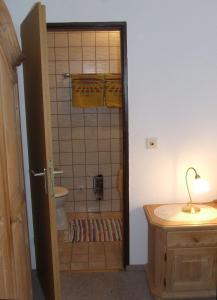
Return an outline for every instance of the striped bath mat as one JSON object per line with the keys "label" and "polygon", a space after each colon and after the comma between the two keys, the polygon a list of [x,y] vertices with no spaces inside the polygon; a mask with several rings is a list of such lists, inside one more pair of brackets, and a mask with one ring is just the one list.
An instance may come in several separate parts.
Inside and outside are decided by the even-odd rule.
{"label": "striped bath mat", "polygon": [[122,241],[122,220],[119,218],[84,218],[82,219],[75,219],[69,222],[69,228],[67,232],[64,240],[67,242],[99,242]]}

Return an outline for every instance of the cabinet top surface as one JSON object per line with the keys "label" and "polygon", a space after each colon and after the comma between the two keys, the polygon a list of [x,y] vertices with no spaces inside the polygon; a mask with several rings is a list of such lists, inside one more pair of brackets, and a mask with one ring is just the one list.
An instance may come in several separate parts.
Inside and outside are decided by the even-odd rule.
{"label": "cabinet top surface", "polygon": [[[170,221],[163,219],[159,217],[154,214],[154,210],[158,207],[162,206],[164,204],[155,204],[153,205],[145,205],[143,206],[146,217],[148,221],[151,225],[153,225],[166,229],[170,228],[176,230],[176,229],[180,229],[180,227],[185,228],[192,228],[190,229],[196,228],[194,229],[203,228],[208,228],[212,229],[217,228],[217,215],[215,219],[204,221]],[[217,203],[211,202],[205,204],[209,206],[210,206],[214,208],[217,208]]]}

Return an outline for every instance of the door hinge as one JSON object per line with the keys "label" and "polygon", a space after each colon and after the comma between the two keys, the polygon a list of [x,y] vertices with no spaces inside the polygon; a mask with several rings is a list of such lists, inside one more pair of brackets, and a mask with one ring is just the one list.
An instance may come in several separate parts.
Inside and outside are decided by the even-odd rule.
{"label": "door hinge", "polygon": [[165,263],[167,260],[167,253],[165,252],[164,259]]}
{"label": "door hinge", "polygon": [[163,282],[165,289],[166,287],[166,279],[165,277]]}

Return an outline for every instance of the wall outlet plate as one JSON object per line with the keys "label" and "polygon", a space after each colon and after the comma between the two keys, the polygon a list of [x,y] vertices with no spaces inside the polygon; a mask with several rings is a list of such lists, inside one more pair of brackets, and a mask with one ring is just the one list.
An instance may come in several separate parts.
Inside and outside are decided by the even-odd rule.
{"label": "wall outlet plate", "polygon": [[148,137],[150,138],[146,138],[146,148],[149,149],[157,149],[157,138],[155,137]]}

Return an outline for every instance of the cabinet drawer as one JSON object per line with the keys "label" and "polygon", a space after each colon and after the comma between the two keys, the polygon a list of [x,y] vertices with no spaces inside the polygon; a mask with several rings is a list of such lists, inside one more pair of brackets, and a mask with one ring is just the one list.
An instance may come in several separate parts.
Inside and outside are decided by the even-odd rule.
{"label": "cabinet drawer", "polygon": [[194,247],[217,246],[217,230],[202,230],[198,231],[178,231],[168,232],[167,235],[167,247],[169,248],[190,247]]}

